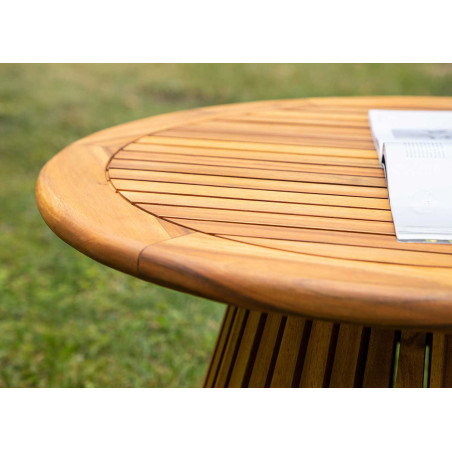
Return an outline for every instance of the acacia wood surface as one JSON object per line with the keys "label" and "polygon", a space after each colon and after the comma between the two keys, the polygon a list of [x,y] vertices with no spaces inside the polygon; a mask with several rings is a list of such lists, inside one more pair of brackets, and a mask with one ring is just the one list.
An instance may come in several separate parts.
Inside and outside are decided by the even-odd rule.
{"label": "acacia wood surface", "polygon": [[[252,309],[283,314],[299,314],[308,318],[394,327],[415,327],[428,330],[452,328],[452,246],[435,244],[409,244],[396,241],[384,175],[378,163],[367,120],[369,108],[452,110],[452,98],[416,97],[369,97],[365,98],[325,98],[260,102],[206,108],[154,117],[111,128],[82,139],[60,152],[43,169],[37,183],[37,202],[44,219],[57,234],[80,251],[105,264],[150,281],[190,293]],[[361,379],[364,386],[373,379],[362,367],[363,347],[368,347],[368,367],[379,353],[374,344],[374,330],[331,327],[319,322],[308,326],[311,342],[307,345],[299,331],[291,334],[291,322],[284,321],[288,337],[307,349],[290,365],[303,385],[321,381],[338,385]],[[248,319],[237,313],[225,323],[227,331],[239,331],[220,360],[226,368],[238,356],[259,361],[259,367],[276,369],[275,378],[280,378],[278,358],[258,349],[256,343],[241,348],[240,335],[268,338],[269,342],[283,334],[279,343],[284,354],[286,340],[277,321],[264,322],[264,314]],[[429,341],[402,336],[400,350],[410,350],[409,359],[401,361],[399,385],[411,384],[412,371],[421,361],[419,350]],[[251,385],[262,385],[261,376],[247,365],[223,377],[233,386],[244,379]],[[357,361],[350,375],[340,371],[342,363],[334,362],[332,344]],[[432,361],[432,381],[444,379],[444,369],[451,364],[448,355]],[[328,369],[324,376],[301,371],[300,362],[316,359],[311,369]],[[391,373],[388,365],[381,372]],[[435,350],[435,340],[428,346]]]}
{"label": "acacia wood surface", "polygon": [[[401,387],[405,388],[452,387],[452,336],[440,332],[432,334],[414,330],[393,330],[304,319],[300,317],[261,312],[229,306],[226,311],[225,318],[204,384],[205,387],[244,387],[262,388],[266,387],[281,388],[299,387],[310,388],[349,388],[356,387],[379,388]],[[227,320],[233,316],[240,320],[232,323]]]}

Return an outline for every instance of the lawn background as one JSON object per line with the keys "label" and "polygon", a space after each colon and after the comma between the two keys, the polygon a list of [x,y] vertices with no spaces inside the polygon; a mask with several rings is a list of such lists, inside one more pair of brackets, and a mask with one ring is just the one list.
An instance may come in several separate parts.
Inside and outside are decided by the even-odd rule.
{"label": "lawn background", "polygon": [[82,255],[57,238],[44,223],[35,207],[34,188],[40,167],[64,146],[95,131],[127,121],[167,112],[210,105],[257,100],[303,97],[382,94],[391,95],[452,95],[452,64],[383,65],[377,64],[325,65],[9,65],[1,64],[0,72],[0,387],[189,387],[201,384],[225,306],[143,282],[103,266]]}

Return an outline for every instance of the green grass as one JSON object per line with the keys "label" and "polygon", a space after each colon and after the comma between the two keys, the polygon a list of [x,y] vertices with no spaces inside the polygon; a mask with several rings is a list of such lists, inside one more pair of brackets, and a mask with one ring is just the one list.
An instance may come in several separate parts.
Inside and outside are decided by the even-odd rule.
{"label": "green grass", "polygon": [[67,144],[97,130],[123,122],[166,112],[209,105],[253,100],[312,96],[386,94],[452,95],[452,67],[448,65],[0,65],[0,386],[27,387],[93,386],[100,387],[197,386],[201,383],[224,309],[222,305],[148,284],[105,267],[78,253],[55,236],[42,221],[35,205],[34,188],[38,172],[45,162]]}

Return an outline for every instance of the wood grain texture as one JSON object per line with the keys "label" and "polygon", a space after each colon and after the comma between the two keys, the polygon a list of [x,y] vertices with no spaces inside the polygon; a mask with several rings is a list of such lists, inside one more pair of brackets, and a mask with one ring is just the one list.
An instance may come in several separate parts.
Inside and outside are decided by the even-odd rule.
{"label": "wood grain texture", "polygon": [[[106,264],[144,279],[215,300],[284,315],[298,314],[314,319],[393,327],[413,327],[430,329],[452,329],[452,246],[431,244],[401,244],[396,240],[384,177],[373,146],[367,120],[369,108],[420,109],[452,109],[452,98],[416,97],[366,97],[362,98],[329,98],[262,102],[213,107],[159,116],[108,129],[81,140],[66,148],[46,165],[37,182],[37,201],[42,215],[52,229],[75,248]],[[340,329],[329,332],[336,346],[362,358],[362,349],[349,344],[352,334]],[[229,357],[263,355],[277,378],[279,365],[256,345],[248,349],[238,349]],[[274,337],[268,318],[261,317],[244,327],[243,335],[255,330],[264,337]],[[247,364],[239,373],[229,375],[234,385],[261,382]],[[330,376],[338,385],[345,384],[337,375],[338,366],[327,353]],[[354,376],[352,371],[345,379],[359,378],[368,383],[370,377],[358,367]],[[369,335],[369,346],[372,351],[373,338]],[[311,360],[308,347],[305,358]]]}
{"label": "wood grain texture", "polygon": [[451,388],[452,386],[452,335],[437,333],[432,334],[432,340],[430,364],[430,376],[429,385],[433,388],[438,388],[442,387]]}
{"label": "wood grain texture", "polygon": [[286,320],[285,316],[278,314],[266,315],[264,328],[259,342],[258,349],[251,371],[250,380],[248,386],[254,388],[268,387],[272,380],[278,354],[278,346],[281,342]]}
{"label": "wood grain texture", "polygon": [[396,331],[377,328],[373,328],[370,333],[369,343],[367,351],[365,371],[364,374],[363,387],[374,388],[382,387],[380,388],[390,387],[393,383],[394,368],[395,364],[396,342]]}
{"label": "wood grain texture", "polygon": [[366,353],[368,348],[369,330],[360,326],[341,324],[339,330],[330,381],[330,386],[340,388],[358,387],[362,386],[363,375]]}
{"label": "wood grain texture", "polygon": [[[296,373],[297,365],[300,361],[305,359],[307,345],[307,341],[309,337],[311,326],[311,322],[305,320],[297,317],[288,317],[285,322],[284,329],[276,360],[271,382],[271,387],[289,387],[297,385]],[[297,355],[293,350],[301,350]]]}
{"label": "wood grain texture", "polygon": [[425,332],[407,331],[403,331],[401,334],[399,358],[397,371],[396,386],[403,388],[423,387],[424,381],[424,373],[426,346],[426,340],[427,336]]}
{"label": "wood grain texture", "polygon": [[[224,346],[216,346],[205,381],[205,387],[265,387],[288,388],[292,387],[315,388],[349,388],[356,387],[379,388],[391,388],[452,387],[452,337],[446,333],[428,333],[410,330],[381,329],[372,327],[364,328],[360,326],[305,319],[298,316],[284,316],[229,306],[225,315],[225,320],[219,334],[218,345],[230,342],[232,354],[224,353]],[[240,319],[247,319],[245,324],[241,321],[230,324],[229,320],[236,312]],[[211,375],[217,376],[215,382]]]}

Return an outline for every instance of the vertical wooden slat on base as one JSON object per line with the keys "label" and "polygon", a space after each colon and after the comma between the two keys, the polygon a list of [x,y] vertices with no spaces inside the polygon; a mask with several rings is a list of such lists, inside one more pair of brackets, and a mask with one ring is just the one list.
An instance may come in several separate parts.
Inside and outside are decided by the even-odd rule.
{"label": "vertical wooden slat on base", "polygon": [[424,379],[425,355],[427,334],[418,332],[408,331],[401,331],[400,351],[396,377],[396,387],[401,388],[422,388]]}
{"label": "vertical wooden slat on base", "polygon": [[350,325],[340,325],[330,382],[329,387],[346,388],[354,387],[357,381],[357,372],[359,372],[361,363],[360,351],[362,343],[364,328],[360,326]]}
{"label": "vertical wooden slat on base", "polygon": [[307,343],[306,330],[310,325],[307,325],[308,321],[298,317],[288,317],[285,327],[271,383],[271,387],[290,387],[294,384],[293,380],[299,355],[300,348],[305,350],[301,353],[305,353]]}
{"label": "vertical wooden slat on base", "polygon": [[231,329],[234,317],[238,308],[228,305],[226,310],[217,340],[215,346],[214,350],[212,354],[208,369],[207,375],[205,379],[204,387],[210,387],[214,386],[215,382],[222,359],[226,346],[227,342]]}
{"label": "vertical wooden slat on base", "polygon": [[332,322],[318,321],[314,321],[312,326],[308,344],[300,382],[300,387],[306,387],[311,388],[328,386],[329,380],[329,362],[334,352],[336,338],[334,333],[336,329]]}
{"label": "vertical wooden slat on base", "polygon": [[237,312],[233,323],[231,333],[228,339],[225,352],[220,366],[218,375],[215,383],[215,387],[227,387],[241,340],[249,312],[249,311],[241,308],[237,308]]}
{"label": "vertical wooden slat on base", "polygon": [[372,328],[370,334],[369,343],[364,374],[363,387],[375,388],[390,387],[392,383],[392,379],[395,347],[395,331],[391,330],[376,328]]}
{"label": "vertical wooden slat on base", "polygon": [[228,384],[228,387],[242,387],[245,382],[244,381],[247,371],[250,359],[253,358],[253,349],[257,346],[260,339],[259,329],[262,313],[255,311],[249,311],[249,313],[244,331],[241,340],[234,365],[231,374]]}
{"label": "vertical wooden slat on base", "polygon": [[268,314],[266,319],[265,324],[258,349],[255,362],[252,369],[248,386],[254,388],[262,388],[265,386],[270,370],[274,350],[281,324],[285,316],[277,314]]}
{"label": "vertical wooden slat on base", "polygon": [[443,387],[450,388],[452,387],[452,336],[441,333],[434,333],[432,340],[432,347],[430,367],[430,382],[429,386],[432,388],[439,388]]}

